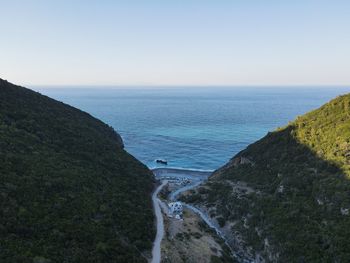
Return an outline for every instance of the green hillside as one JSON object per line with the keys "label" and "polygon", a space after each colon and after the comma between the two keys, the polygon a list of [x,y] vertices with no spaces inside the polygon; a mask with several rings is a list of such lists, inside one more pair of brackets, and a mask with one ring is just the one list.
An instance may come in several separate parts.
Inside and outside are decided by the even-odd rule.
{"label": "green hillside", "polygon": [[236,248],[241,248],[251,258],[262,256],[267,262],[349,262],[350,254],[350,95],[344,95],[331,101],[320,108],[296,119],[287,126],[270,133],[235,156],[228,164],[216,171],[207,183],[185,200],[207,207],[213,218],[233,236],[240,236],[243,240],[237,244],[231,244]]}
{"label": "green hillside", "polygon": [[60,262],[147,262],[142,252],[150,251],[155,232],[151,195],[154,184],[151,172],[142,164],[124,150],[121,138],[112,128],[84,112],[25,88],[13,85],[0,79],[0,262],[33,262],[37,263]]}

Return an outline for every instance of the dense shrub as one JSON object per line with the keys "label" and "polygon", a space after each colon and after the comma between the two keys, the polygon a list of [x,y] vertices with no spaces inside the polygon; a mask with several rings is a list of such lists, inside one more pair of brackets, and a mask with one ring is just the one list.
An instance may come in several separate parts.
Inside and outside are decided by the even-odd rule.
{"label": "dense shrub", "polygon": [[13,85],[0,79],[0,262],[147,262],[140,252],[150,249],[154,235],[154,220],[150,195],[153,188],[152,174],[147,168],[124,150],[120,136],[110,127],[86,113],[27,89]]}

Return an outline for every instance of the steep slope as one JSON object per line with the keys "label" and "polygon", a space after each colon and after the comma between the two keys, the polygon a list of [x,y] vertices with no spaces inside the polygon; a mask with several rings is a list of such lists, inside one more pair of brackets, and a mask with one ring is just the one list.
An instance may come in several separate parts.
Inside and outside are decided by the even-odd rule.
{"label": "steep slope", "polygon": [[210,214],[230,239],[231,246],[246,258],[270,262],[348,262],[350,255],[350,187],[350,95],[345,95],[331,101],[320,108],[296,119],[287,126],[267,135],[238,154],[227,164],[215,172],[205,185],[197,189],[186,201],[195,203]]}
{"label": "steep slope", "polygon": [[155,232],[151,198],[151,194],[154,184],[151,172],[142,164],[124,150],[121,138],[112,128],[86,113],[22,87],[0,80],[0,262],[147,262],[141,252],[150,249]]}

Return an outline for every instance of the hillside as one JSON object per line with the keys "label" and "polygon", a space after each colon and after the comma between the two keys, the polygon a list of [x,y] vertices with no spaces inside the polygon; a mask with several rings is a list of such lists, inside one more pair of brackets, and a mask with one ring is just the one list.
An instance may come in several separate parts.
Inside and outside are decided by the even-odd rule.
{"label": "hillside", "polygon": [[320,108],[298,118],[285,127],[270,133],[238,154],[227,164],[215,172],[205,185],[201,186],[184,200],[194,203],[209,213],[230,239],[230,245],[247,259],[256,259],[267,262],[348,262],[350,255],[350,100],[350,94],[334,99]]}
{"label": "hillside", "polygon": [[148,262],[141,253],[150,250],[155,233],[151,196],[154,184],[151,172],[142,164],[123,149],[122,139],[112,128],[84,112],[25,88],[14,85],[0,79],[0,262],[32,262],[36,263],[71,262]]}

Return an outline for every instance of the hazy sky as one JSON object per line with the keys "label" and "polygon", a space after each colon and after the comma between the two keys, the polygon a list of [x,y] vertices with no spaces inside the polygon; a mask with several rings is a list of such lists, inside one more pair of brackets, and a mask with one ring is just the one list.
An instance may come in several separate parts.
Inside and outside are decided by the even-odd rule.
{"label": "hazy sky", "polygon": [[187,0],[138,1],[76,0],[36,0],[0,0],[0,77],[22,85],[50,84],[55,85],[73,84],[110,85],[293,85],[335,84],[342,85],[350,84],[350,0],[322,0],[230,0],[195,1]]}

